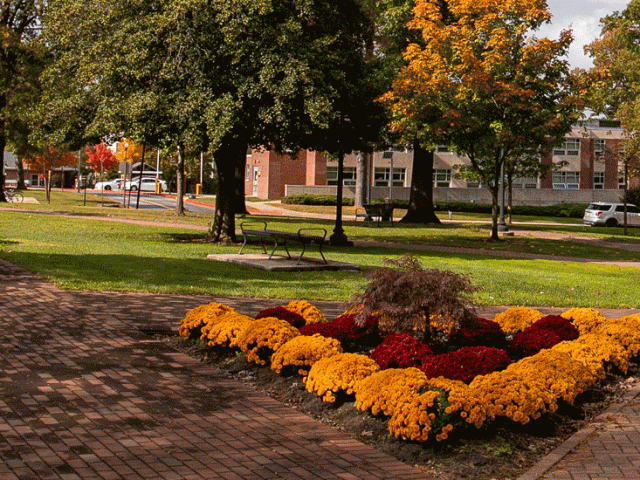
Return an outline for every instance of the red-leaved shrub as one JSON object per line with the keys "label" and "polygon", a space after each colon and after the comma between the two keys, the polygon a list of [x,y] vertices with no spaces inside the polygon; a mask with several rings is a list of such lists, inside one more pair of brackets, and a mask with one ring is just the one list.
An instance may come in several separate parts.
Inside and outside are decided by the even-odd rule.
{"label": "red-leaved shrub", "polygon": [[432,355],[432,351],[428,346],[409,334],[399,333],[391,334],[384,339],[381,344],[376,347],[370,356],[382,369],[395,368],[419,367],[424,356]]}
{"label": "red-leaved shrub", "polygon": [[543,349],[550,348],[561,341],[560,337],[555,332],[545,329],[533,328],[528,328],[523,331],[515,335],[512,340],[508,349],[509,356],[513,359],[517,360],[534,355]]}
{"label": "red-leaved shrub", "polygon": [[427,356],[422,359],[422,364],[419,368],[426,374],[427,378],[433,378],[441,376],[449,379],[462,381],[469,384],[477,375],[485,375],[495,371],[504,370],[511,362],[511,360],[504,350],[488,347],[478,346],[476,347],[467,347],[451,352],[431,356]]}
{"label": "red-leaved shrub", "polygon": [[467,320],[462,324],[451,330],[449,337],[449,344],[454,349],[472,346],[483,346],[495,348],[505,348],[507,345],[506,335],[497,322],[478,317],[478,318]]}
{"label": "red-leaved shrub", "polygon": [[560,316],[556,315],[547,315],[534,323],[528,328],[535,329],[533,328],[549,330],[557,334],[561,341],[570,341],[578,338],[580,334],[578,329],[573,325],[571,321]]}
{"label": "red-leaved shrub", "polygon": [[282,306],[278,306],[265,309],[258,313],[255,318],[258,319],[269,317],[273,317],[287,321],[291,325],[297,328],[303,327],[306,323],[305,319],[299,314],[295,312],[291,311],[287,309]]}

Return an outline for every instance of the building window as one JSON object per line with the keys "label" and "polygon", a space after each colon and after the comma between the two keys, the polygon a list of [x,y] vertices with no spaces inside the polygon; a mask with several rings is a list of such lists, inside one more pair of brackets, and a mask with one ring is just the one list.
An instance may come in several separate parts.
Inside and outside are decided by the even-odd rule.
{"label": "building window", "polygon": [[[343,167],[343,186],[356,186],[356,167]],[[334,186],[338,184],[338,167],[327,167],[326,173],[327,177],[327,185],[334,185]]]}
{"label": "building window", "polygon": [[436,150],[437,153],[446,153],[450,152],[449,147],[446,145],[437,145]]}
{"label": "building window", "polygon": [[466,187],[469,188],[476,188],[474,189],[482,188],[482,185],[480,181],[476,180],[467,180],[466,183]]}
{"label": "building window", "polygon": [[604,189],[604,172],[594,172],[593,187],[595,189]]}
{"label": "building window", "polygon": [[626,147],[625,142],[620,141],[619,143],[618,141],[618,157],[622,159],[623,158],[625,157],[626,149]]}
{"label": "building window", "polygon": [[523,189],[537,189],[537,181],[538,181],[537,177],[522,177],[520,178],[513,179],[512,184],[512,188]]}
{"label": "building window", "polygon": [[562,144],[553,150],[553,155],[560,156],[579,156],[579,140],[576,138],[565,138]]}
{"label": "building window", "polygon": [[596,139],[595,141],[594,139],[594,153],[595,157],[602,156],[605,150],[605,144],[604,140],[600,139]]}
{"label": "building window", "polygon": [[624,171],[622,171],[619,173],[618,184],[619,189],[624,189],[626,184],[626,180],[625,176]]}
{"label": "building window", "polygon": [[451,170],[447,169],[433,169],[433,186],[439,188],[449,188],[451,179]]}
{"label": "building window", "polygon": [[580,172],[553,172],[553,189],[579,189],[580,179]]}
{"label": "building window", "polygon": [[[389,180],[390,168],[384,168],[376,167],[374,173],[374,186],[381,187],[389,187]],[[405,187],[406,169],[402,168],[393,168],[393,187]]]}
{"label": "building window", "polygon": [[248,164],[246,165],[245,180],[248,181],[251,179],[251,165]]}

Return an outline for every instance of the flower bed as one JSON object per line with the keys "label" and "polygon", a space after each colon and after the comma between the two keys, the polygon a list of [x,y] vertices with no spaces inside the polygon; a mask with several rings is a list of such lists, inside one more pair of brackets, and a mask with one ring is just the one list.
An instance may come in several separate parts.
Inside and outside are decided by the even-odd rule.
{"label": "flower bed", "polygon": [[[270,311],[283,313],[286,319],[271,317],[252,319],[220,304],[203,305],[187,313],[181,322],[179,331],[182,339],[199,341],[213,348],[234,348],[245,353],[248,361],[270,366],[277,373],[302,375],[306,390],[329,402],[353,398],[357,409],[386,418],[390,435],[412,441],[443,441],[471,426],[478,428],[500,418],[525,425],[546,413],[554,413],[561,403],[572,404],[579,395],[604,378],[608,370],[626,373],[630,359],[640,353],[640,315],[607,320],[594,309],[571,309],[558,316],[547,316],[528,308],[509,309],[490,320],[483,319],[456,327],[450,334],[452,351],[435,356],[429,347],[409,334],[380,333],[374,320],[358,325],[348,313],[330,322],[314,307],[303,301],[296,301],[282,307],[303,317],[307,325],[298,330],[290,322],[294,317],[279,309]],[[476,343],[496,343],[505,343],[504,350]],[[361,350],[348,353],[339,339],[351,348]]]}

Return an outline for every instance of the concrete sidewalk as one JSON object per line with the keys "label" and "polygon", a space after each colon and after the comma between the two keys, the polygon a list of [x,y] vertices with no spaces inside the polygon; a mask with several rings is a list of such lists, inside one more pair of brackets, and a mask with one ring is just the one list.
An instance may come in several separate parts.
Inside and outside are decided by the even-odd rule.
{"label": "concrete sidewalk", "polygon": [[[169,329],[175,331],[186,311],[215,300],[251,316],[265,308],[282,304],[277,300],[102,292],[64,291],[18,267],[0,259],[0,278],[2,317],[0,396],[0,479],[62,479],[67,480],[128,479],[344,479],[434,479],[422,471],[356,441],[236,381],[228,379],[217,370],[175,350],[146,332]],[[520,480],[628,480],[640,478],[640,386],[632,387],[622,405],[616,405],[539,462]],[[331,302],[313,302],[329,317],[342,313],[345,305]],[[488,318],[508,307],[480,309],[479,313]],[[602,311],[609,319],[637,311]],[[558,309],[540,309],[548,314]]]}

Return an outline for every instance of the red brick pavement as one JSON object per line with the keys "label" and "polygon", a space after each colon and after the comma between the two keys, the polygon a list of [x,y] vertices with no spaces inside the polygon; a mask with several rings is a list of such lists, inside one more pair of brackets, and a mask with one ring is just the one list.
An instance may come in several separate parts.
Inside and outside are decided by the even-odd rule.
{"label": "red brick pavement", "polygon": [[[66,480],[169,479],[429,479],[421,471],[354,440],[238,382],[228,379],[211,367],[176,351],[140,330],[149,326],[174,329],[186,311],[214,298],[62,291],[21,269],[0,260],[0,289],[5,292],[0,298],[2,335],[0,354],[0,479],[62,479]],[[269,302],[224,298],[225,303],[249,314],[268,306]],[[333,313],[341,312],[341,306],[333,304]]]}
{"label": "red brick pavement", "polygon": [[[227,378],[214,369],[174,350],[144,332],[148,329],[176,329],[178,320],[191,308],[216,300],[249,315],[283,301],[216,297],[65,291],[0,259],[1,312],[0,379],[0,480],[27,479],[95,480],[100,479],[419,479],[430,480],[426,474],[345,436],[240,383]],[[634,480],[640,477],[640,385],[634,384],[626,397],[522,475],[518,480]],[[329,317],[343,312],[344,305],[328,302],[313,302]],[[488,318],[508,307],[481,309],[479,313]],[[638,311],[601,311],[608,319]],[[548,314],[559,309],[540,309]]]}

